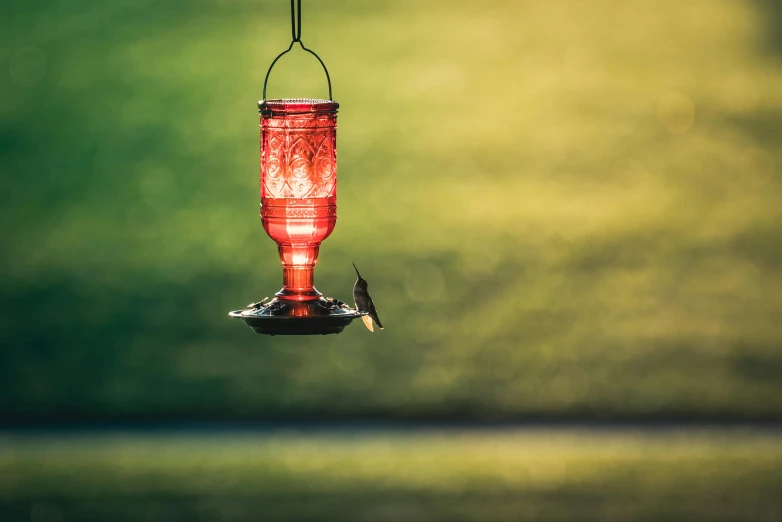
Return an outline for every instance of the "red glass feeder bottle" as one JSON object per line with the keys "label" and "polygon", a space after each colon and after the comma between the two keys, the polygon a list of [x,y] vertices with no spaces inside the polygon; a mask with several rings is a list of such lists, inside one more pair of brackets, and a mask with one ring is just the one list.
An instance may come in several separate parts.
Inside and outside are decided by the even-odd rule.
{"label": "red glass feeder bottle", "polygon": [[264,228],[270,237],[277,242],[283,269],[283,289],[276,294],[280,300],[302,302],[318,299],[322,295],[313,287],[313,274],[321,242],[329,236],[335,227],[337,210],[336,199],[337,184],[336,143],[336,117],[338,103],[329,100],[289,99],[260,102],[262,135],[261,145],[261,216]]}
{"label": "red glass feeder bottle", "polygon": [[[231,312],[230,316],[242,319],[258,333],[276,335],[324,334],[341,332],[350,322],[364,314],[333,298],[324,298],[314,286],[314,272],[320,245],[334,230],[337,214],[337,182],[336,137],[338,103],[332,101],[330,80],[326,67],[317,55],[300,43],[300,10],[298,35],[294,26],[292,44],[272,62],[264,83],[264,99],[258,103],[261,126],[261,174],[260,178],[261,218],[265,231],[277,244],[283,271],[283,287],[272,301],[255,303],[242,310]],[[266,99],[266,85],[271,71],[277,60],[291,49],[296,42],[320,61],[329,82],[329,99]]]}

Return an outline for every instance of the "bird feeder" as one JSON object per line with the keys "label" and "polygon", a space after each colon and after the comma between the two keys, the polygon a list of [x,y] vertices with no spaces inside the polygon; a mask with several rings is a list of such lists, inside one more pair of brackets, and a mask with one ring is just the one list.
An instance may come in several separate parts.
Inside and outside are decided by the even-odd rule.
{"label": "bird feeder", "polygon": [[[261,132],[260,153],[261,164],[260,175],[261,218],[264,230],[277,244],[283,271],[283,286],[271,301],[264,300],[247,306],[244,310],[230,311],[229,316],[241,319],[258,333],[276,335],[295,335],[339,333],[353,320],[365,314],[336,299],[324,296],[314,287],[314,272],[320,245],[334,230],[337,217],[337,181],[336,136],[338,103],[333,101],[330,78],[325,65],[318,55],[304,46],[301,40],[301,0],[298,0],[298,20],[291,1],[292,40],[288,48],[275,58],[266,74],[262,100],[258,102]],[[329,99],[266,99],[266,92],[269,75],[276,62],[296,44],[317,58],[325,72],[329,90]]]}

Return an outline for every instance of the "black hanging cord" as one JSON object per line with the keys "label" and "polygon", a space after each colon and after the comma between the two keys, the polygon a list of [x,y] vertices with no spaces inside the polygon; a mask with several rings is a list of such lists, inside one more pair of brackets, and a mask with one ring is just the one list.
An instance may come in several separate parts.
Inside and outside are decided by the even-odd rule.
{"label": "black hanging cord", "polygon": [[264,81],[263,94],[263,100],[266,100],[267,83],[272,69],[278,60],[292,49],[294,44],[298,43],[303,50],[315,56],[323,68],[327,78],[329,93],[329,100],[333,101],[332,90],[329,73],[324,63],[316,53],[305,46],[301,40],[301,0],[291,0],[291,23],[292,39],[290,44],[287,49],[278,55],[271,64],[268,70]]}

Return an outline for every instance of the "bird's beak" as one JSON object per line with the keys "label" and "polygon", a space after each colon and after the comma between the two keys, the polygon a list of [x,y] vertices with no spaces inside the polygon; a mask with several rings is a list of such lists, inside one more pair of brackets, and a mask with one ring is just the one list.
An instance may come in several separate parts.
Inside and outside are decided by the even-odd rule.
{"label": "bird's beak", "polygon": [[358,278],[361,278],[360,274],[357,268],[353,262],[352,264],[357,274]]}

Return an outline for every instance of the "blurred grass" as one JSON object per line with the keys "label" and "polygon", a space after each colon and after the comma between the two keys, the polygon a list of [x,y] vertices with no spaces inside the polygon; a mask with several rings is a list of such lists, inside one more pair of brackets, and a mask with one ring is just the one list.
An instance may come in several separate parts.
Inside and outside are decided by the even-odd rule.
{"label": "blurred grass", "polygon": [[229,434],[197,434],[185,432],[135,434],[3,435],[0,440],[0,514],[4,521],[29,520],[362,520],[472,520],[729,521],[776,521],[782,513],[778,492],[782,486],[782,444],[774,434],[744,430],[722,431],[699,430],[646,432],[601,430],[533,430],[346,431],[311,433],[285,432]]}
{"label": "blurred grass", "polygon": [[[370,281],[386,330],[373,336],[358,326],[332,338],[260,338],[224,314],[277,291],[281,277],[274,243],[264,235],[257,216],[258,129],[255,108],[267,66],[290,37],[285,2],[140,1],[90,2],[4,2],[0,27],[0,197],[4,255],[0,257],[0,412],[7,417],[136,416],[390,415],[779,418],[782,407],[782,276],[780,164],[782,77],[774,12],[766,4],[746,1],[570,2],[305,2],[303,38],[327,62],[341,109],[339,120],[339,222],[323,247],[315,281],[325,294],[349,299],[354,261]],[[281,61],[270,81],[270,96],[324,95],[321,70],[301,53]]]}

